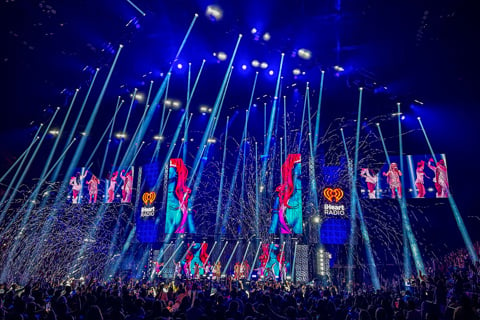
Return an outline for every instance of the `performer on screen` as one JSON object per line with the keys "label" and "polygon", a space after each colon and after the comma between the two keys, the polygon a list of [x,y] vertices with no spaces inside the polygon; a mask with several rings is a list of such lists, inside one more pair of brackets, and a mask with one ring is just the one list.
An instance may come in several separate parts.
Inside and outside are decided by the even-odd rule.
{"label": "performer on screen", "polygon": [[415,185],[418,191],[417,198],[424,198],[426,193],[425,187],[424,184],[424,177],[429,178],[429,177],[425,175],[424,168],[425,164],[426,163],[422,160],[417,163]]}
{"label": "performer on screen", "polygon": [[392,162],[388,171],[387,172],[383,172],[383,175],[387,177],[387,183],[389,184],[391,191],[391,197],[394,198],[396,197],[401,198],[402,196],[402,188],[400,178],[402,175],[401,171],[398,168],[397,164],[394,162]]}
{"label": "performer on screen", "polygon": [[[289,154],[281,169],[282,177],[282,184],[276,188],[278,195],[278,221],[280,232],[284,234],[293,233],[298,234],[302,232],[301,209],[302,204],[301,199],[301,183],[299,177],[301,173],[301,154]],[[270,233],[274,233],[276,228],[276,219],[274,216],[270,229]]]}
{"label": "performer on screen", "polygon": [[373,171],[372,169],[364,168],[362,168],[361,171],[360,176],[364,178],[367,184],[368,192],[368,198],[371,199],[376,199],[375,189],[378,181],[378,177],[377,176]]}
{"label": "performer on screen", "polygon": [[107,203],[111,203],[114,201],[116,184],[117,184],[118,171],[115,171],[111,176],[109,179],[109,183]]}
{"label": "performer on screen", "polygon": [[98,185],[100,182],[100,181],[93,173],[91,179],[87,182],[89,194],[89,203],[96,203],[97,199],[98,191]]}
{"label": "performer on screen", "polygon": [[168,233],[184,233],[186,232],[195,233],[192,217],[189,214],[188,200],[191,192],[191,190],[187,185],[188,170],[182,159],[171,159],[170,162],[168,191],[170,200],[169,200],[167,212],[166,231]]}
{"label": "performer on screen", "polygon": [[83,184],[83,181],[86,176],[88,172],[88,170],[87,169],[83,175],[79,172],[76,173],[75,176],[71,177],[69,184],[72,186],[72,203],[79,203],[79,196],[80,196]]}
{"label": "performer on screen", "polygon": [[133,180],[132,171],[130,170],[125,174],[125,170],[122,170],[120,174],[121,179],[123,180],[122,193],[122,198],[121,202],[124,203],[130,203],[131,201],[133,186]]}
{"label": "performer on screen", "polygon": [[449,185],[448,180],[447,169],[445,165],[445,160],[441,159],[437,162],[436,166],[433,166],[434,161],[431,157],[428,162],[428,166],[435,174],[434,183],[435,181],[435,186],[437,191],[436,196],[438,198],[447,198],[449,194]]}

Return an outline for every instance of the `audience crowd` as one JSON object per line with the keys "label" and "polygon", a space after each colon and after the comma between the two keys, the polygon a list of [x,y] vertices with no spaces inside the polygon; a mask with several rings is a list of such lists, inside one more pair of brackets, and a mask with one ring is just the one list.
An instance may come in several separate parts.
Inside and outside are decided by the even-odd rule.
{"label": "audience crowd", "polygon": [[104,281],[94,279],[80,280],[71,280],[60,283],[33,280],[26,284],[0,284],[0,320],[93,320],[110,319],[115,320],[212,319],[296,319],[353,320],[447,320],[480,319],[479,280],[480,264],[474,264],[465,250],[457,250],[426,266],[427,273],[399,281],[382,278],[382,286],[378,291],[365,283],[357,283],[352,286],[337,285],[323,279],[301,284],[288,282],[260,281],[236,281],[229,277],[216,281],[205,279],[180,279],[170,280],[157,278],[153,281],[129,279],[115,279]]}

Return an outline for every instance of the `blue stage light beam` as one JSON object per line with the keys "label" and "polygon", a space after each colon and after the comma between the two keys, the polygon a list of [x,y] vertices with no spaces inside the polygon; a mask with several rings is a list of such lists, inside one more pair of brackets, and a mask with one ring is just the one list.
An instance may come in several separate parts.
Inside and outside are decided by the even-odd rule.
{"label": "blue stage light beam", "polygon": [[[475,264],[479,261],[478,256],[475,249],[473,245],[469,234],[467,230],[460,212],[457,206],[453,196],[450,191],[448,198],[455,219],[467,249],[472,260]],[[421,118],[417,118],[422,129],[425,138],[431,152],[432,157],[436,163],[437,161],[433,148],[428,137],[425,129],[421,120]]]}
{"label": "blue stage light beam", "polygon": [[[349,243],[347,259],[347,288],[351,291],[353,288],[353,248],[355,244],[356,240],[355,233],[356,235],[356,210],[355,199],[354,195],[355,189],[351,189],[351,206],[354,207],[350,209],[350,221],[351,219],[350,230]],[[348,150],[346,144],[345,135],[344,137],[343,127],[340,130],[345,150],[346,157],[348,158]],[[348,171],[351,179],[353,175],[352,163],[348,160],[347,161]]]}
{"label": "blue stage light beam", "polygon": [[[165,268],[172,260],[176,255],[179,249],[181,248],[184,243],[183,239],[177,246],[175,250],[170,257],[164,264],[163,268],[160,270],[159,274],[161,274]],[[186,252],[183,258],[184,258],[190,249],[190,247]]]}
{"label": "blue stage light beam", "polygon": [[[76,89],[73,97],[71,101],[66,114],[64,118],[58,134],[55,139],[55,141],[51,149],[42,171],[39,179],[42,180],[46,179],[45,175],[49,169],[49,167],[64,131],[65,127],[79,91],[79,89]],[[43,183],[38,183],[35,189],[31,194],[30,198],[36,199],[39,191]],[[29,213],[26,214],[29,215]]]}
{"label": "blue stage light beam", "polygon": [[18,191],[18,189],[23,182],[29,169],[35,158],[46,136],[49,132],[50,128],[58,113],[61,108],[57,107],[55,112],[40,139],[28,161],[19,178],[14,187],[12,187],[18,173],[20,173],[21,165],[18,169],[16,173],[8,187],[5,192],[0,203],[3,204],[7,198],[11,189],[13,191],[8,200],[4,206],[0,216],[0,221],[4,221],[3,220],[6,214]]}
{"label": "blue stage light beam", "polygon": [[118,99],[114,114],[111,120],[109,136],[107,142],[105,149],[101,167],[99,175],[100,178],[103,177],[103,173],[105,169],[105,165],[109,148],[112,140],[114,127],[116,116],[118,112],[122,106],[124,102],[124,100],[120,100],[121,98],[119,95]]}
{"label": "blue stage light beam", "polygon": [[[355,151],[354,155],[353,168],[351,163],[347,160],[349,168],[351,168],[351,192],[350,207],[351,229],[349,241],[348,254],[348,269],[347,282],[350,287],[353,283],[353,252],[356,240],[355,236],[356,230],[356,185],[357,181],[358,159],[359,140],[360,136],[361,113],[363,92],[363,88],[361,86],[359,89],[359,98],[358,103],[357,122],[355,144]],[[344,136],[342,129],[342,136],[344,143],[345,151],[348,159],[348,153]],[[353,287],[349,288],[353,290]]]}
{"label": "blue stage light beam", "polygon": [[371,247],[371,243],[368,231],[363,214],[363,213],[358,195],[356,195],[357,210],[359,218],[360,226],[361,231],[363,240],[364,240],[367,258],[372,284],[375,290],[380,290],[380,284],[377,271],[376,264],[374,259],[373,252]]}
{"label": "blue stage light beam", "polygon": [[258,168],[258,142],[255,142],[255,181],[256,185],[255,194],[256,201],[255,202],[255,234],[258,238],[259,234],[259,222],[260,209],[259,205],[260,199],[259,189]]}
{"label": "blue stage light beam", "polygon": [[415,174],[416,168],[413,163],[413,160],[411,155],[407,155],[407,160],[410,178],[411,184],[411,188],[413,193],[413,197],[416,198],[417,198],[418,194],[415,183]]}
{"label": "blue stage light beam", "polygon": [[385,155],[388,166],[390,166],[391,163],[385,143],[381,128],[379,123],[376,124],[379,133]]}
{"label": "blue stage light beam", "polygon": [[[402,215],[402,222],[404,226],[404,236],[406,233],[406,237],[404,237],[404,262],[405,274],[406,278],[410,277],[411,273],[410,268],[410,253],[408,250],[408,244],[410,244],[411,251],[417,272],[422,272],[420,273],[425,274],[425,270],[422,256],[418,247],[417,242],[413,233],[408,215],[405,197],[404,187],[402,187],[401,198],[399,198],[400,207]],[[403,166],[403,144],[401,122],[401,112],[400,103],[397,103],[397,114],[399,138],[400,167],[400,171],[404,173]],[[405,186],[404,181],[404,177],[402,174],[400,177],[401,181],[401,185]]]}
{"label": "blue stage light beam", "polygon": [[143,11],[136,5],[130,0],[126,0],[127,2],[141,14],[144,16],[146,16],[146,13]]}
{"label": "blue stage light beam", "polygon": [[22,163],[19,167],[20,169],[23,164],[24,161],[25,161],[26,157],[35,143],[40,139],[38,135],[38,134],[43,126],[43,124],[41,124],[38,129],[29,145],[25,150],[10,167],[0,179],[0,184],[16,166],[17,164]]}
{"label": "blue stage light beam", "polygon": [[[188,131],[191,121],[192,121],[193,113],[190,113],[190,117],[185,121],[184,134],[183,138],[180,140],[182,140],[178,151],[177,158],[180,158],[180,156],[183,152],[182,159],[184,154],[186,158],[186,151],[185,147],[187,143],[188,135],[186,137],[186,132]],[[186,160],[184,160],[184,163],[186,163]]]}
{"label": "blue stage light beam", "polygon": [[[277,74],[277,79],[275,93],[271,112],[266,140],[264,144],[264,150],[263,155],[268,156],[270,152],[270,146],[272,138],[272,134],[273,132],[278,105],[280,85],[281,80],[282,76],[282,71],[284,59],[284,53],[282,53],[281,56],[278,75]],[[261,181],[261,185],[265,187],[266,172],[268,161],[262,161]]]}
{"label": "blue stage light beam", "polygon": [[202,159],[207,156],[211,144],[208,140],[214,133],[217,125],[220,112],[223,106],[223,102],[228,86],[233,69],[232,65],[236,56],[240,42],[242,38],[241,33],[238,37],[236,44],[222,83],[218,93],[207,125],[201,140],[200,146],[204,146],[204,148],[199,150],[196,155],[194,162],[193,171],[188,184],[189,188],[194,181],[193,191],[191,197],[193,203],[196,195],[196,191],[200,182],[203,171],[204,162],[202,161],[202,166],[197,176],[196,172]]}
{"label": "blue stage light beam", "polygon": [[[150,97],[153,84],[153,81],[151,81],[147,97],[145,106],[144,111],[135,131],[132,137],[134,137],[131,139],[136,141],[136,138],[138,134],[139,130],[143,124],[144,121],[148,111],[150,107],[149,102]],[[136,145],[137,147],[138,149],[138,145]],[[137,142],[138,144],[138,141]]]}
{"label": "blue stage light beam", "polygon": [[64,196],[68,185],[68,180],[71,176],[74,170],[77,166],[82,155],[90,133],[94,124],[97,114],[99,110],[112,75],[119,57],[124,45],[120,44],[107,76],[103,86],[95,104],[94,108],[91,113],[85,130],[85,135],[81,137],[80,141],[77,147],[76,151],[72,160],[65,175],[64,182],[57,195],[55,202],[55,206],[59,201],[63,201]]}
{"label": "blue stage light beam", "polygon": [[[89,97],[96,80],[100,68],[96,68],[91,82],[87,91],[86,95],[83,100],[81,107],[78,113],[75,121],[71,129],[70,128],[70,133],[67,139],[65,144],[66,146],[70,144],[70,143],[73,139],[77,129],[79,122],[84,110]],[[57,167],[52,176],[51,181],[56,181],[60,173],[63,164],[63,160]]]}
{"label": "blue stage light beam", "polygon": [[222,165],[220,179],[220,183],[218,200],[217,205],[216,221],[215,228],[215,234],[218,239],[220,232],[220,220],[223,202],[223,190],[225,174],[226,151],[227,150],[228,126],[229,117],[227,117],[227,123],[225,131],[224,141],[224,145],[222,161]]}
{"label": "blue stage light beam", "polygon": [[[185,164],[186,162],[187,164],[187,160],[188,140],[188,129],[190,121],[185,122],[185,127],[183,141],[183,154],[182,158]],[[191,99],[190,98],[190,94],[191,76],[191,63],[189,63],[188,66],[187,90],[187,100]],[[186,107],[184,112],[189,113],[189,107],[190,103],[187,103]]]}
{"label": "blue stage light beam", "polygon": [[[207,143],[204,149],[199,149],[199,152],[201,152],[203,161],[197,162],[194,166],[193,170],[191,172],[191,177],[189,181],[188,187],[191,188],[192,181],[194,184],[192,193],[190,197],[191,203],[195,202],[197,190],[201,189],[199,188],[204,168],[206,164],[206,160],[208,156],[208,153],[212,143],[207,140]],[[233,66],[228,74],[227,81],[225,89],[221,95],[220,104],[220,110],[223,105],[224,100],[233,69]],[[219,115],[214,117],[213,125],[210,129],[210,133],[206,132],[208,137],[212,137],[213,136],[219,120]],[[227,125],[230,126],[230,125],[227,121]],[[234,121],[232,119],[230,122]]]}
{"label": "blue stage light beam", "polygon": [[[128,109],[127,116],[122,130],[122,134],[126,135],[127,129],[128,124],[135,99],[136,98],[137,88],[134,88],[134,90],[130,104],[129,108]],[[122,146],[126,138],[127,137],[122,137],[118,146],[111,170],[113,171],[117,164],[120,154]]]}
{"label": "blue stage light beam", "polygon": [[285,160],[288,154],[287,139],[287,105],[286,96],[284,96],[283,103],[284,108],[283,117],[284,135],[283,141],[284,145],[284,158]]}
{"label": "blue stage light beam", "polygon": [[[29,198],[22,206],[18,211],[17,209],[15,216],[11,219],[9,223],[3,230],[0,234],[0,238],[4,236],[5,232],[9,230],[12,225],[16,222],[19,215],[23,215],[22,226],[21,230],[26,224],[33,208],[37,202],[36,203],[36,198],[38,194],[38,190],[36,190],[36,194],[34,198],[33,194]],[[59,162],[63,160],[68,150],[72,146],[76,139],[74,138],[61,155],[59,156],[57,161],[53,164],[51,168],[43,177],[37,184],[37,186],[41,186],[47,179],[51,172],[55,169]],[[40,210],[45,207],[45,203],[40,204]],[[27,212],[22,210],[28,205]],[[16,252],[13,249],[12,252]]]}
{"label": "blue stage light beam", "polygon": [[[402,210],[402,205],[400,202],[400,207],[402,214],[402,230],[403,246],[404,254],[403,252],[404,262],[404,274],[409,276],[406,277],[410,277],[411,273],[410,258],[410,253],[409,248],[408,237],[406,229],[404,222],[404,217],[403,212],[407,209],[403,208]],[[378,130],[387,162],[389,167],[390,167],[391,162],[384,140],[381,128],[380,127],[379,123],[376,124]]]}
{"label": "blue stage light beam", "polygon": [[321,80],[320,84],[319,97],[317,109],[316,120],[315,128],[314,141],[314,154],[316,157],[317,152],[319,136],[320,121],[321,109],[322,99],[323,95],[324,79],[325,72],[323,69],[321,72]]}
{"label": "blue stage light beam", "polygon": [[[380,289],[380,284],[377,270],[371,246],[368,230],[365,223],[364,218],[356,188],[353,188],[350,196],[354,198],[353,204],[351,201],[351,205],[355,205],[358,212],[358,218],[359,218],[361,234],[364,241],[370,275],[373,287],[377,290]],[[344,135],[343,130],[341,130],[342,138],[344,146],[348,167],[348,172],[351,180],[354,174],[351,163],[348,155],[348,151]],[[351,220],[351,225],[355,223],[355,228],[351,228],[351,232],[352,232],[356,233],[356,213],[355,216],[355,220]],[[352,271],[353,269],[353,252],[352,254]],[[355,238],[351,243],[355,244],[356,240]],[[350,240],[353,234],[350,233]]]}
{"label": "blue stage light beam", "polygon": [[297,152],[300,153],[301,149],[302,140],[303,136],[303,130],[305,118],[306,110],[307,106],[307,102],[309,98],[309,84],[307,81],[306,85],[306,89],[305,92],[303,109],[302,114],[302,118],[301,122],[300,133],[298,141],[298,147]]}
{"label": "blue stage light beam", "polygon": [[246,116],[243,134],[242,133],[242,137],[240,149],[243,143],[243,148],[242,159],[243,163],[242,168],[243,168],[242,172],[241,189],[240,196],[241,194],[241,211],[240,216],[243,217],[244,210],[245,196],[245,174],[247,146],[247,135],[249,118],[251,113],[251,109],[258,76],[258,72],[256,72],[254,81],[249,102],[248,107],[246,111]]}
{"label": "blue stage light beam", "polygon": [[250,272],[247,280],[250,280],[253,272],[255,268],[256,261],[257,261],[261,246],[262,246],[262,241],[260,241],[258,246],[256,252],[253,263],[252,264]]}
{"label": "blue stage light beam", "polygon": [[225,265],[224,269],[222,273],[222,275],[226,275],[228,268],[239,244],[239,243],[238,239],[237,241],[232,252],[231,253],[226,265]]}
{"label": "blue stage light beam", "polygon": [[308,160],[309,176],[309,185],[310,189],[309,196],[314,205],[314,208],[318,208],[318,198],[317,185],[315,168],[316,146],[315,142],[312,139],[312,126],[311,122],[312,118],[310,107],[310,99],[308,96],[308,101],[307,105],[308,111],[308,126],[309,130],[308,135],[310,155]]}
{"label": "blue stage light beam", "polygon": [[246,259],[246,258],[248,251],[249,248],[251,244],[251,241],[248,241],[247,247],[245,251],[242,259],[241,261],[242,265]]}
{"label": "blue stage light beam", "polygon": [[[97,151],[104,139],[108,131],[113,129],[114,121],[115,121],[116,111],[114,115],[114,116],[106,127],[100,138],[97,143],[97,144],[91,153],[87,161],[86,162],[87,164],[91,162],[96,154]],[[106,160],[106,155],[108,150],[108,146],[110,142],[110,138],[107,142],[107,149],[104,155],[104,159]],[[100,174],[103,174],[103,165],[100,172]],[[100,178],[103,175],[99,175]]]}
{"label": "blue stage light beam", "polygon": [[[185,45],[197,18],[198,18],[198,14],[195,14],[193,19],[181,44],[174,59],[171,64],[166,78],[162,83],[153,100],[152,103],[153,108],[149,108],[149,110],[139,131],[138,132],[136,137],[131,142],[124,159],[125,163],[129,163],[132,156],[134,152],[131,146],[139,145],[139,143],[143,140],[147,130],[153,118],[156,108],[165,92],[169,77],[174,66],[177,60]],[[157,158],[158,152],[154,153],[154,158]]]}
{"label": "blue stage light beam", "polygon": [[216,260],[215,265],[219,262],[228,243],[228,241],[225,241],[224,245],[223,246],[219,255]]}

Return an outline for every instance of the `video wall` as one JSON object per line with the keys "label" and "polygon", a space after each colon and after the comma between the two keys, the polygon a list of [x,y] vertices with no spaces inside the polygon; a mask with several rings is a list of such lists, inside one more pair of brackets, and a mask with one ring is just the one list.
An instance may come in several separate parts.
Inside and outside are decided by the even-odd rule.
{"label": "video wall", "polygon": [[167,202],[166,206],[165,229],[165,234],[178,233],[196,233],[189,201],[189,197],[191,193],[191,189],[187,185],[188,174],[189,172],[182,159],[175,158],[170,160],[168,172]]}
{"label": "video wall", "polygon": [[282,182],[275,190],[278,194],[275,200],[272,212],[272,221],[269,229],[269,233],[274,234],[278,232],[285,234],[300,234],[303,232],[302,221],[303,217],[302,212],[302,194],[301,171],[301,154],[289,154],[286,159],[281,168],[281,172]]}
{"label": "video wall", "polygon": [[134,190],[134,181],[135,175],[134,166],[124,168],[117,168],[103,178],[99,178],[91,171],[84,167],[76,169],[76,172],[69,180],[70,193],[68,197],[71,202],[75,204],[86,203],[131,203]]}
{"label": "video wall", "polygon": [[[138,174],[142,181],[140,197],[141,201],[138,209],[137,232],[148,229],[146,238],[155,241],[167,235],[205,233],[207,229],[211,230],[218,214],[217,203],[206,209],[210,211],[203,212],[207,206],[198,206],[202,212],[192,210],[193,204],[191,200],[192,188],[189,184],[192,177],[186,164],[179,158],[171,158],[163,169],[157,162],[143,166]],[[445,155],[440,154],[432,157],[427,155],[408,155],[403,157],[403,170],[400,169],[400,158],[392,156],[390,162],[370,167],[366,166],[359,169],[359,196],[369,199],[386,199],[404,196],[408,198],[446,198],[449,194],[448,176]],[[302,159],[300,154],[288,154],[280,169],[277,182],[273,182],[269,194],[272,198],[272,204],[262,204],[266,209],[262,214],[262,225],[269,234],[303,234],[303,208],[302,179]],[[346,162],[333,166],[322,166],[319,171],[323,180],[319,184],[322,188],[318,195],[318,213],[322,218],[321,241],[325,243],[340,243],[345,241],[345,233],[349,226],[348,215],[349,197],[344,196],[349,193],[349,187],[339,173],[345,172]],[[105,181],[105,201],[131,201],[130,189],[124,180],[130,175],[134,175],[131,167],[128,174],[122,171],[113,174],[112,178]],[[215,190],[202,190],[202,183],[196,190],[196,201],[205,201],[202,197],[204,193],[217,194]],[[82,171],[78,179],[88,179],[89,172]],[[209,235],[214,235],[210,230]]]}
{"label": "video wall", "polygon": [[446,162],[446,158],[444,154],[438,154],[433,157],[430,155],[408,155],[403,157],[403,173],[400,169],[400,157],[390,157],[390,163],[385,162],[379,169],[375,169],[374,166],[361,168],[360,173],[361,188],[360,193],[363,198],[375,199],[386,198],[399,198],[403,195],[407,198],[448,198],[449,194],[449,186]]}

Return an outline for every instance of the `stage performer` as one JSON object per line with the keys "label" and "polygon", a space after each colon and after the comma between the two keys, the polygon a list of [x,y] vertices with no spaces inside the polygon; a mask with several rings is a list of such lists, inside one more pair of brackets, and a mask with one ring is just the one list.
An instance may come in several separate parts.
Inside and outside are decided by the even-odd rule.
{"label": "stage performer", "polygon": [[394,198],[396,197],[401,198],[402,196],[402,188],[400,178],[402,175],[401,171],[398,168],[397,164],[394,162],[392,162],[388,171],[387,172],[383,172],[383,175],[387,177],[387,183],[389,184],[391,191],[391,197]]}
{"label": "stage performer", "polygon": [[89,194],[89,203],[96,203],[97,199],[98,191],[98,185],[100,182],[100,181],[93,173],[91,179],[87,182]]}
{"label": "stage performer", "polygon": [[158,276],[160,272],[161,271],[160,267],[164,266],[164,263],[162,262],[155,261],[154,264],[155,272]]}
{"label": "stage performer", "polygon": [[235,280],[239,280],[240,278],[240,263],[238,262],[236,262],[234,266],[234,272],[233,279]]}
{"label": "stage performer", "polygon": [[217,280],[220,280],[221,278],[221,265],[220,261],[217,261],[215,265],[215,276]]}
{"label": "stage performer", "polygon": [[259,257],[260,266],[257,269],[257,276],[260,277],[265,276],[267,262],[269,261],[270,255],[269,249],[269,245],[268,243],[264,243],[263,245],[262,243],[262,253]]}
{"label": "stage performer", "polygon": [[362,168],[361,171],[360,176],[364,178],[367,184],[368,192],[368,198],[371,199],[376,199],[375,189],[378,181],[378,177],[377,176],[372,169],[364,168]]}
{"label": "stage performer", "polygon": [[186,232],[195,233],[195,229],[193,224],[193,220],[189,212],[188,201],[191,191],[191,190],[186,183],[188,175],[188,171],[182,159],[170,159],[167,207],[167,214],[165,227],[166,229],[166,233],[184,233]]}
{"label": "stage performer", "polygon": [[196,279],[200,279],[200,268],[198,263],[196,262],[194,262],[194,269],[193,278]]}
{"label": "stage performer", "polygon": [[242,263],[243,268],[243,272],[244,278],[248,279],[248,278],[250,274],[250,266],[247,260],[244,260],[243,265]]}
{"label": "stage performer", "polygon": [[449,194],[449,185],[448,180],[447,169],[445,165],[445,160],[441,159],[437,162],[436,166],[433,166],[434,161],[431,157],[428,162],[428,166],[435,174],[434,183],[435,181],[435,186],[437,191],[436,196],[438,198],[447,198]]}
{"label": "stage performer", "polygon": [[79,172],[76,173],[75,176],[71,177],[69,184],[72,186],[72,203],[80,203],[80,201],[79,197],[80,197],[83,184],[83,181],[86,176],[88,172],[88,170],[87,169],[83,175]]}
{"label": "stage performer", "polygon": [[212,273],[213,266],[211,264],[209,260],[204,266],[204,270],[205,274],[207,277],[211,277]]}
{"label": "stage performer", "polygon": [[422,160],[417,163],[415,185],[418,191],[417,198],[424,198],[426,193],[426,192],[424,184],[424,177],[429,178],[429,177],[425,175],[424,168],[425,162]]}
{"label": "stage performer", "polygon": [[108,194],[107,203],[111,203],[114,201],[115,195],[115,190],[117,182],[118,172],[119,171],[115,171],[108,180],[109,180],[109,187],[107,192]]}
{"label": "stage performer", "polygon": [[[302,208],[301,189],[301,182],[299,178],[301,171],[301,154],[289,154],[281,169],[282,177],[282,184],[276,188],[278,195],[278,222],[280,229],[280,233],[287,234],[293,233],[298,234],[302,233],[302,221],[301,212]],[[275,233],[277,221],[277,217],[273,217],[270,229],[270,233]]]}
{"label": "stage performer", "polygon": [[182,266],[180,261],[176,262],[174,261],[175,270],[174,271],[174,279],[176,279],[178,277],[180,280],[182,276]]}
{"label": "stage performer", "polygon": [[133,178],[132,171],[130,170],[125,174],[125,170],[122,170],[120,174],[121,179],[123,180],[122,193],[122,198],[121,202],[124,203],[130,203],[131,201],[133,186]]}

